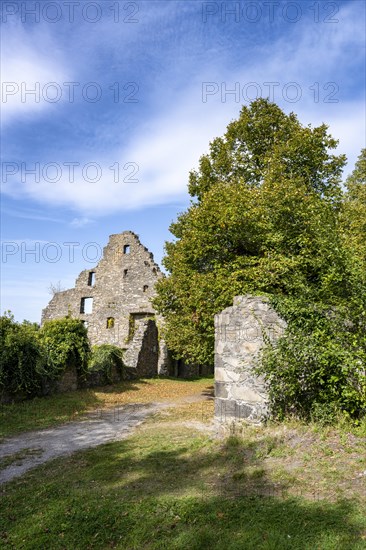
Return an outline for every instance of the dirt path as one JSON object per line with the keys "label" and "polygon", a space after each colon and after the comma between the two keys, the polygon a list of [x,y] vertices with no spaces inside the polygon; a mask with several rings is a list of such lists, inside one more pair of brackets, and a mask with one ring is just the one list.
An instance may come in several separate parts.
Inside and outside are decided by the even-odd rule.
{"label": "dirt path", "polygon": [[107,442],[124,439],[148,416],[161,409],[167,407],[168,403],[150,403],[148,404],[136,404],[123,406],[109,410],[100,410],[89,414],[85,420],[67,423],[57,427],[36,431],[28,432],[12,437],[4,439],[0,446],[0,466],[2,463],[4,468],[0,470],[0,483],[4,483],[47,461],[57,457],[67,455],[80,450],[94,447]]}

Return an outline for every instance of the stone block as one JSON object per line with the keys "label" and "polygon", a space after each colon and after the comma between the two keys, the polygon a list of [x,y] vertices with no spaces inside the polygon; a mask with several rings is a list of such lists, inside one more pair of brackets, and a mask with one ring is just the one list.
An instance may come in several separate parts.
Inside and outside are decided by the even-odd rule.
{"label": "stone block", "polygon": [[215,384],[215,396],[221,398],[226,398],[228,397],[228,393],[227,386],[225,382],[220,382],[216,381]]}
{"label": "stone block", "polygon": [[237,382],[240,378],[240,373],[223,367],[215,367],[215,381],[218,382]]}
{"label": "stone block", "polygon": [[249,387],[243,386],[236,384],[232,384],[230,388],[230,397],[235,400],[240,401],[247,403],[264,402],[266,401],[264,397],[264,390],[262,394],[258,393],[253,387]]}

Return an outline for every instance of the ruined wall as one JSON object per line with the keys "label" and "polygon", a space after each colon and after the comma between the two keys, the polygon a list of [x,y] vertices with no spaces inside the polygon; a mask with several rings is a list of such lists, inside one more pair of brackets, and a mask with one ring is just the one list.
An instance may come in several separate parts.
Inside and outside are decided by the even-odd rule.
{"label": "ruined wall", "polygon": [[257,423],[268,413],[267,393],[263,379],[253,374],[252,369],[256,365],[261,348],[265,345],[265,337],[269,338],[273,343],[283,334],[286,324],[271,307],[266,297],[261,297],[248,295],[235,297],[232,307],[227,308],[215,317],[215,418],[221,421],[235,419],[244,419],[250,422]]}
{"label": "ruined wall", "polygon": [[[163,321],[157,315],[150,301],[155,295],[155,284],[163,275],[150,252],[141,244],[137,235],[130,231],[119,234],[110,235],[108,244],[104,249],[102,258],[96,267],[81,272],[76,281],[75,288],[57,293],[42,313],[42,323],[50,319],[61,318],[67,315],[81,319],[87,327],[90,340],[92,345],[107,343],[115,345],[125,349],[125,364],[150,374],[165,373],[168,368],[168,356],[164,342],[158,342],[156,324]],[[143,366],[139,359],[140,347],[144,345]],[[90,304],[92,309],[88,314]]]}
{"label": "ruined wall", "polygon": [[154,317],[144,316],[134,316],[134,335],[124,355],[124,363],[129,366],[136,369],[136,375],[142,377],[152,376],[158,372],[159,346],[158,343],[158,331]]}
{"label": "ruined wall", "polygon": [[44,378],[42,382],[42,395],[50,395],[56,393],[62,393],[71,391],[75,391],[78,387],[78,380],[77,371],[74,366],[68,366],[62,374],[60,378],[56,380],[51,380]]}

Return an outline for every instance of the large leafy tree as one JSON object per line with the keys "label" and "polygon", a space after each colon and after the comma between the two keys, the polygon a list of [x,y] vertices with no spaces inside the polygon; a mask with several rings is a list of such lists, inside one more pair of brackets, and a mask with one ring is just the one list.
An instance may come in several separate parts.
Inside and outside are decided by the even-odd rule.
{"label": "large leafy tree", "polygon": [[337,143],[328,133],[326,124],[315,128],[302,125],[294,114],[286,115],[277,105],[259,98],[248,107],[243,107],[239,119],[230,123],[224,136],[213,140],[208,154],[201,157],[198,170],[190,173],[189,190],[193,203],[171,226],[170,230],[176,240],[166,243],[166,256],[163,263],[171,275],[158,283],[156,305],[165,318],[167,343],[177,356],[196,362],[213,363],[214,314],[231,304],[234,295],[250,292],[269,293],[273,295],[302,296],[308,299],[335,301],[345,299],[347,292],[347,255],[343,253],[342,240],[338,230],[338,219],[342,201],[341,176],[346,157],[331,154]]}
{"label": "large leafy tree", "polygon": [[363,148],[360,154],[353,171],[347,179],[346,184],[347,190],[343,206],[343,224],[349,245],[363,260],[366,260],[366,148]]}
{"label": "large leafy tree", "polygon": [[248,107],[244,106],[238,119],[230,123],[224,136],[214,139],[210,144],[210,152],[200,158],[198,171],[192,170],[189,179],[189,193],[200,201],[206,192],[217,183],[240,181],[252,186],[260,186],[268,175],[282,174],[291,178],[299,176],[308,184],[309,188],[331,197],[338,194],[340,178],[346,157],[330,155],[330,150],[336,148],[337,142],[327,133],[327,126],[323,124],[317,128],[305,127],[299,122],[295,114],[286,115],[277,105],[264,99],[257,99]]}
{"label": "large leafy tree", "polygon": [[356,317],[355,321],[361,325],[366,323],[366,149],[362,149],[354,170],[346,180],[346,191],[342,207],[340,219],[341,223],[341,229],[343,240],[343,247],[346,252],[348,268],[350,275],[349,280],[350,304]]}

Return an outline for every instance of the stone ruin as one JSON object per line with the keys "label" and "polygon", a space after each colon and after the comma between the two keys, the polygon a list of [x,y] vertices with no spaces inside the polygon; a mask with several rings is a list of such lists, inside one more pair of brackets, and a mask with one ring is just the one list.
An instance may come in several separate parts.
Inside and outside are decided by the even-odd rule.
{"label": "stone ruin", "polygon": [[[56,293],[42,313],[42,324],[47,320],[61,318],[69,315],[82,321],[87,328],[91,345],[112,344],[124,349],[124,364],[135,377],[146,377],[158,374],[188,377],[210,374],[210,368],[200,365],[188,365],[182,360],[172,360],[165,343],[159,332],[163,319],[152,306],[151,299],[156,296],[155,283],[164,276],[152,255],[141,243],[137,235],[130,231],[111,235],[98,266],[82,271],[78,277],[74,288]],[[249,296],[235,296],[233,305],[215,316],[215,417],[219,420],[243,419],[257,424],[268,412],[268,397],[263,379],[253,374],[253,367],[257,362],[261,350],[267,338],[274,342],[283,334],[286,324],[270,306],[267,297]]]}
{"label": "stone ruin", "polygon": [[268,413],[268,396],[265,385],[264,380],[253,373],[253,367],[257,364],[260,352],[267,340],[274,344],[282,336],[286,327],[286,322],[280,318],[270,305],[267,297],[246,295],[234,297],[233,306],[227,308],[215,316],[215,418],[220,421],[246,420],[251,423],[259,423]]}
{"label": "stone ruin", "polygon": [[111,235],[108,243],[103,252],[103,257],[94,268],[82,271],[78,277],[74,288],[56,293],[42,313],[42,324],[48,320],[60,318],[69,315],[82,321],[87,328],[89,338],[92,345],[112,344],[124,349],[124,364],[138,376],[150,376],[169,373],[169,358],[165,342],[159,336],[159,327],[163,319],[158,316],[150,301],[155,295],[155,283],[164,276],[149,250],[142,245],[137,235],[130,231],[126,231],[120,234]]}

